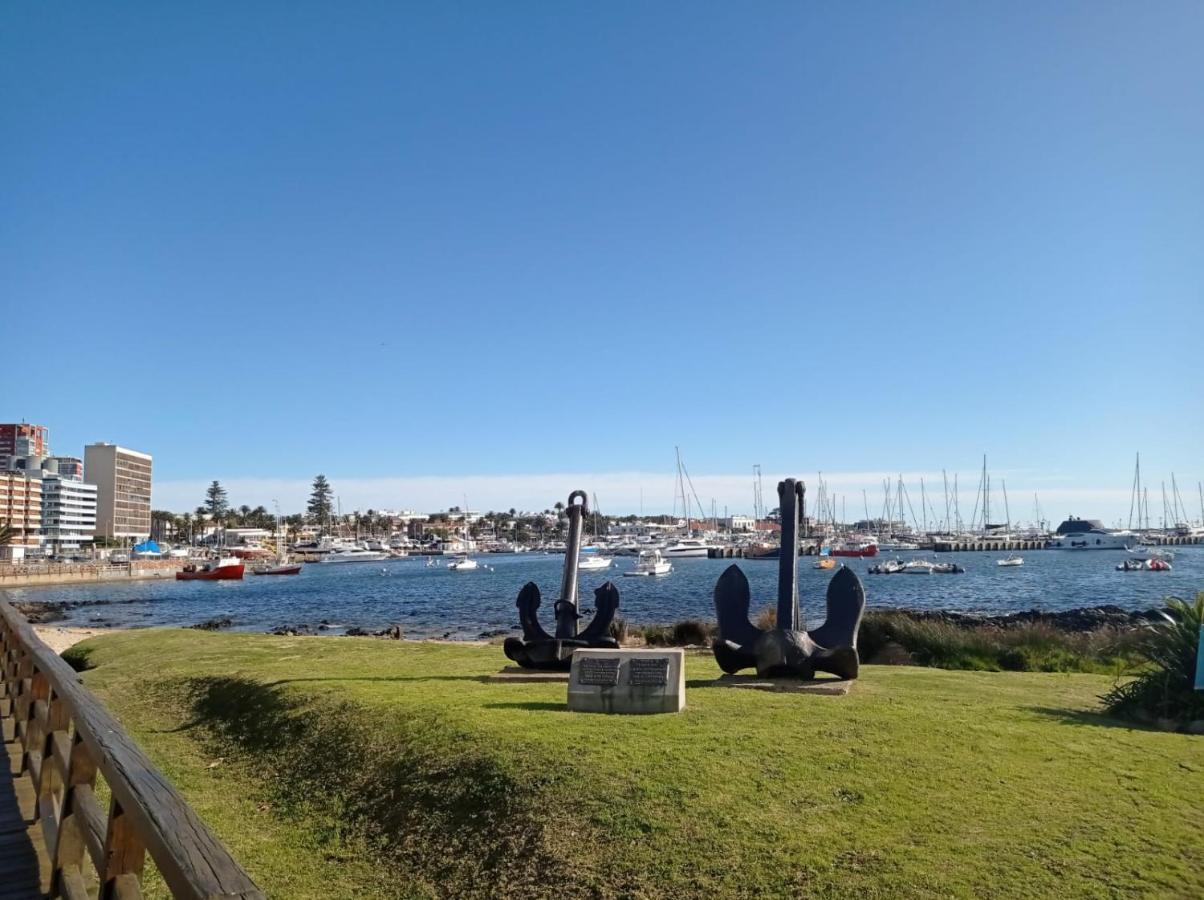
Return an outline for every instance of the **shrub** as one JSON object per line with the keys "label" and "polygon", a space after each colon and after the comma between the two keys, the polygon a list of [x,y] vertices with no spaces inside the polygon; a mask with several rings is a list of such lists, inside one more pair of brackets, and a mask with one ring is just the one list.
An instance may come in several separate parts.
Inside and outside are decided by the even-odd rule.
{"label": "shrub", "polygon": [[1140,651],[1148,664],[1134,679],[1118,684],[1102,698],[1105,706],[1111,714],[1136,719],[1169,719],[1185,722],[1204,718],[1204,692],[1194,690],[1194,683],[1201,626],[1204,622],[1204,592],[1199,592],[1191,604],[1179,598],[1168,599],[1169,613],[1164,614],[1165,621],[1152,624],[1145,631]]}

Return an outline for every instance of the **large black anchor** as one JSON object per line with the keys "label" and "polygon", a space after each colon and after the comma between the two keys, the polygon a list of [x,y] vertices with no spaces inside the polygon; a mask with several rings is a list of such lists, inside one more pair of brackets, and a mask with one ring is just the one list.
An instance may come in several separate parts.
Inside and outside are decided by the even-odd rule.
{"label": "large black anchor", "polygon": [[865,595],[860,580],[852,570],[842,566],[831,579],[827,591],[827,619],[822,626],[808,634],[800,617],[798,590],[798,531],[805,489],[802,483],[790,478],[778,484],[782,530],[780,555],[776,628],[762,630],[749,621],[750,597],[749,581],[735,564],[724,571],[715,586],[714,599],[720,632],[712,647],[719,666],[729,674],[754,666],[761,677],[794,677],[811,680],[820,671],[845,679],[857,678],[859,667],[856,639],[865,604]]}
{"label": "large black anchor", "polygon": [[538,669],[569,670],[573,651],[580,648],[618,648],[618,642],[609,635],[609,627],[619,606],[619,592],[609,580],[595,591],[595,617],[583,631],[578,631],[579,621],[582,617],[578,610],[578,564],[582,535],[583,521],[588,512],[585,491],[574,491],[569,496],[566,510],[569,520],[569,537],[566,549],[560,598],[554,605],[556,623],[555,636],[549,635],[540,624],[537,613],[541,603],[540,591],[534,582],[529,582],[522,588],[516,602],[523,631],[523,638],[507,638],[502,647],[507,657],[524,667]]}

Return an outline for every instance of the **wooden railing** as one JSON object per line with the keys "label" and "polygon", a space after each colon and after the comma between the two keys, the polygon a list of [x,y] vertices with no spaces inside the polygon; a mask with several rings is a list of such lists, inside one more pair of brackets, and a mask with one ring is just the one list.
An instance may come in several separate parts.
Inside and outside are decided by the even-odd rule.
{"label": "wooden railing", "polygon": [[[263,898],[262,892],[95,696],[80,685],[77,673],[38,638],[29,624],[6,602],[0,601],[0,715],[13,717],[22,750],[21,774],[31,779],[51,870],[50,896],[76,900],[141,898],[141,877],[147,852],[174,898]],[[103,777],[111,796],[106,817],[95,794],[98,774]]]}

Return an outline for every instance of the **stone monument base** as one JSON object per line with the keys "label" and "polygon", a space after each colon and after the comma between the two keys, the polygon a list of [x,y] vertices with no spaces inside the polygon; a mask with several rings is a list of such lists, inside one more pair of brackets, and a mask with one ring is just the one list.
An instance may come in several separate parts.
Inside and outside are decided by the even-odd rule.
{"label": "stone monument base", "polygon": [[763,678],[757,675],[724,674],[714,681],[715,686],[751,689],[767,691],[839,696],[847,694],[853,684],[853,680],[831,678],[811,680],[804,680],[796,678]]}
{"label": "stone monument base", "polygon": [[560,671],[531,669],[518,666],[505,666],[497,673],[485,677],[485,681],[491,683],[512,683],[516,684],[529,683],[567,683],[570,678],[570,671]]}
{"label": "stone monument base", "polygon": [[573,711],[623,714],[647,714],[680,712],[685,706],[684,650],[678,649],[590,649],[575,650],[572,658],[571,675],[568,687],[568,708]]}

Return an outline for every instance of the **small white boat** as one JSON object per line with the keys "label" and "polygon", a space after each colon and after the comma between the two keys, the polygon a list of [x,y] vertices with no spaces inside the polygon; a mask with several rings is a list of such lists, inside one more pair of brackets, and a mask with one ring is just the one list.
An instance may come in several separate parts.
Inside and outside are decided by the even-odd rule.
{"label": "small white boat", "polygon": [[610,567],[612,563],[612,558],[604,556],[591,554],[580,557],[578,563],[578,570],[583,571],[602,570]]}
{"label": "small white boat", "polygon": [[447,569],[458,571],[469,571],[477,569],[480,565],[473,559],[463,555],[448,563]]}
{"label": "small white boat", "polygon": [[647,576],[647,577],[668,575],[672,570],[672,564],[663,559],[660,550],[642,551],[638,556],[636,565],[633,569],[623,573],[625,577]]}
{"label": "small white boat", "polygon": [[1016,567],[1023,566],[1025,560],[1021,557],[1013,554],[1005,558],[997,560],[997,567]]}
{"label": "small white boat", "polygon": [[934,564],[926,560],[912,560],[905,563],[901,571],[904,574],[923,574],[927,575],[932,574]]}

